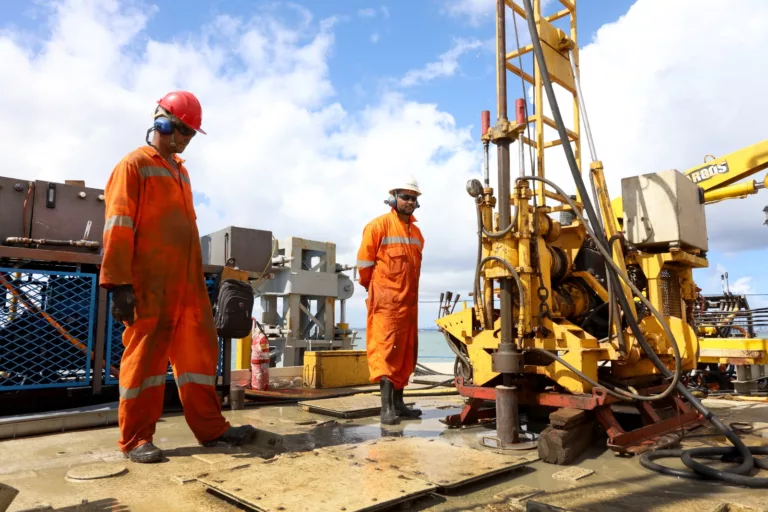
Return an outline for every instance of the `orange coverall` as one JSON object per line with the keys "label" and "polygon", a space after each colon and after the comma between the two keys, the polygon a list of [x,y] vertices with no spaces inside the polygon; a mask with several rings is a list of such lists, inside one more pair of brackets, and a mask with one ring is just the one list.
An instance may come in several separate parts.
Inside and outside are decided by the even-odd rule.
{"label": "orange coverall", "polygon": [[357,258],[360,284],[368,291],[366,334],[367,356],[371,382],[378,382],[385,375],[393,384],[395,389],[403,389],[415,368],[418,348],[418,290],[424,240],[420,230],[414,223],[416,219],[412,215],[408,224],[401,221],[395,209],[388,213],[378,217],[365,227]]}
{"label": "orange coverall", "polygon": [[152,440],[156,423],[161,417],[168,360],[172,365],[187,423],[200,443],[219,438],[230,426],[221,413],[221,405],[215,389],[219,350],[212,312],[204,281],[201,250],[189,176],[180,157],[173,155],[179,170],[174,170],[154,148],[145,145],[128,154],[114,169],[105,188],[106,205],[103,258],[99,281],[104,288],[132,283],[136,298],[134,323],[125,330],[123,337],[124,350],[119,375],[119,406],[118,417],[121,434],[118,447],[125,453]]}

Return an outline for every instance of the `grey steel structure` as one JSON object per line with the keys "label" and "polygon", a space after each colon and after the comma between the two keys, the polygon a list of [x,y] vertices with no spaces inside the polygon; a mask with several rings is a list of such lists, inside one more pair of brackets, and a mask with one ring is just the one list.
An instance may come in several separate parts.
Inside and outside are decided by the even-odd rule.
{"label": "grey steel structure", "polygon": [[[356,268],[337,264],[335,243],[308,240],[294,237],[290,237],[278,242],[278,256],[272,260],[279,264],[272,268],[269,276],[254,285],[262,310],[261,321],[276,353],[273,357],[273,366],[303,366],[303,352],[310,350],[353,349],[355,332],[349,330],[346,324],[346,301],[355,293],[352,278],[342,272]],[[339,300],[339,325],[336,325],[336,304]]]}

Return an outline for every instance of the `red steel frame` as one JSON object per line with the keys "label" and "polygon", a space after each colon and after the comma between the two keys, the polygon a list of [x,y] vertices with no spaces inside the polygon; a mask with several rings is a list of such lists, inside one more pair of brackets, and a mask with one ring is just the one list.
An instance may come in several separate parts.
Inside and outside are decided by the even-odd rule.
{"label": "red steel frame", "polygon": [[[519,405],[540,406],[559,408],[569,408],[593,411],[608,435],[608,448],[621,453],[639,454],[648,449],[664,435],[691,429],[705,422],[705,418],[692,408],[678,396],[673,397],[677,415],[665,419],[661,418],[650,402],[640,402],[638,408],[643,418],[644,427],[627,432],[620,426],[609,405],[622,401],[607,394],[606,388],[593,388],[592,394],[577,395],[553,392],[544,392],[520,391],[517,395]],[[465,385],[463,377],[456,377],[455,382],[456,388],[461,396],[469,398],[461,413],[446,417],[445,422],[448,426],[457,427],[474,423],[482,419],[491,419],[495,417],[495,409],[480,409],[485,400],[496,401],[496,388]],[[665,386],[657,386],[640,390],[640,394],[650,394],[665,390]]]}

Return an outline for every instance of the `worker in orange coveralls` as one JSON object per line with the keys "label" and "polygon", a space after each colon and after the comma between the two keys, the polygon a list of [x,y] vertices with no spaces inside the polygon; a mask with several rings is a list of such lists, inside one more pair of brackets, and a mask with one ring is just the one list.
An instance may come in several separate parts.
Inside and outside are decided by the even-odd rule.
{"label": "worker in orange coveralls", "polygon": [[[147,133],[147,145],[130,152],[114,168],[105,188],[106,205],[103,258],[100,274],[100,285],[112,291],[112,317],[128,326],[123,335],[124,350],[119,373],[119,449],[133,462],[145,463],[161,461],[163,452],[152,443],[156,423],[162,414],[167,367],[170,358],[188,425],[201,445],[212,446],[219,441],[239,445],[253,436],[256,430],[251,426],[232,427],[222,415],[220,401],[215,389],[219,351],[212,310],[204,280],[201,251],[189,175],[178,154],[183,152],[197,132],[201,133],[202,109],[196,97],[187,91],[170,92],[157,102],[153,127]],[[148,138],[154,130],[152,142]]]}
{"label": "worker in orange coveralls", "polygon": [[384,202],[391,207],[391,211],[378,217],[366,225],[357,258],[360,284],[368,291],[366,332],[367,356],[371,382],[379,382],[381,391],[381,423],[391,425],[399,423],[398,417],[417,418],[422,415],[420,410],[407,408],[403,399],[403,390],[416,366],[418,339],[418,291],[424,241],[421,231],[415,224],[414,210],[419,207],[418,198],[421,192],[415,179],[411,178],[389,191],[390,197]]}

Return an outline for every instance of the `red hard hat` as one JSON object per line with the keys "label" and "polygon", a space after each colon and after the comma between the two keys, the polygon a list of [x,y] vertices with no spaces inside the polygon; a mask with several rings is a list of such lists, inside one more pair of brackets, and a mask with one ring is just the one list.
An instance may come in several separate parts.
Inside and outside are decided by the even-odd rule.
{"label": "red hard hat", "polygon": [[202,117],[202,109],[199,101],[192,93],[185,91],[175,91],[167,94],[157,102],[158,104],[189,126],[202,134],[207,134],[201,129]]}

